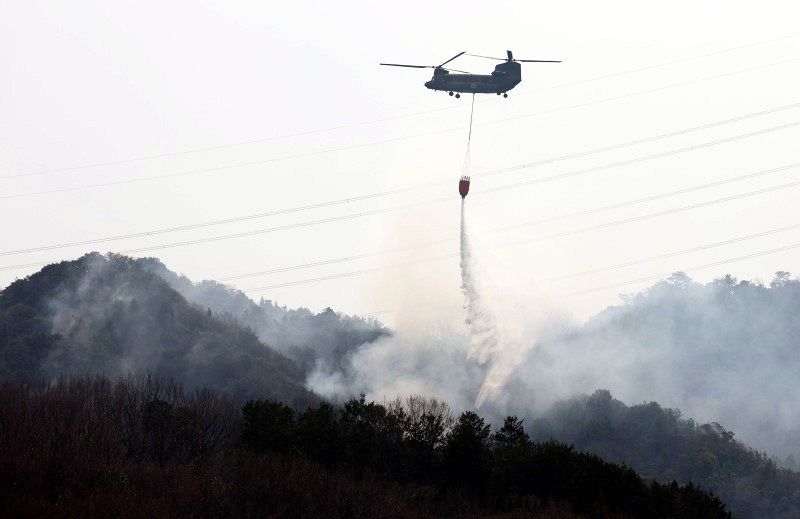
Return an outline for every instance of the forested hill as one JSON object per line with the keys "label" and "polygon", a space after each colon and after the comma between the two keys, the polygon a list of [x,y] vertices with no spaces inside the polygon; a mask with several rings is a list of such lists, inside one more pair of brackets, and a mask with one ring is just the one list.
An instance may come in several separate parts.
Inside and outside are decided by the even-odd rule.
{"label": "forested hill", "polygon": [[532,391],[540,395],[551,387],[562,387],[562,394],[590,393],[599,388],[607,388],[623,402],[655,401],[664,406],[681,409],[684,414],[702,422],[717,422],[736,432],[738,438],[757,449],[778,457],[788,467],[797,469],[800,456],[800,379],[800,288],[800,282],[785,272],[778,272],[772,280],[765,282],[740,280],[728,275],[706,283],[695,282],[683,273],[676,273],[645,291],[626,299],[624,304],[606,309],[580,327],[533,348],[519,371]]}
{"label": "forested hill", "polygon": [[142,369],[170,377],[189,387],[211,385],[240,399],[269,397],[299,404],[316,400],[316,396],[305,389],[303,370],[294,362],[262,343],[252,331],[232,318],[192,304],[138,261],[124,256],[92,253],[75,260],[49,265],[37,273],[13,283],[0,292],[0,380],[46,379],[72,373],[102,373],[114,376]]}
{"label": "forested hill", "polygon": [[532,420],[528,430],[532,438],[542,442],[553,438],[599,456],[607,461],[626,464],[645,478],[667,483],[674,480],[684,483],[691,482],[718,495],[738,518],[800,518],[800,473],[778,467],[766,454],[757,452],[736,440],[733,432],[716,423],[699,424],[690,418],[682,418],[680,410],[663,408],[654,402],[630,406],[613,398],[607,390],[597,390],[590,396],[578,396],[556,403],[546,415]]}
{"label": "forested hill", "polygon": [[143,258],[136,261],[145,268],[157,274],[189,301],[218,312],[230,315],[253,330],[261,340],[297,363],[307,373],[315,369],[330,371],[344,370],[352,352],[360,346],[389,334],[389,330],[374,319],[343,315],[329,308],[320,313],[316,314],[305,308],[291,309],[279,306],[272,301],[262,299],[256,304],[242,292],[211,280],[194,283],[186,277],[169,270],[165,265],[155,258]]}

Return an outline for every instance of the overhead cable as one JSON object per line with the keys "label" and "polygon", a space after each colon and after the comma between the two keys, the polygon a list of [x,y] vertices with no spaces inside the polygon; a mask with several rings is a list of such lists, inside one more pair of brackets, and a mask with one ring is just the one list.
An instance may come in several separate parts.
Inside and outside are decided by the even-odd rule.
{"label": "overhead cable", "polygon": [[[437,131],[376,141],[297,154],[207,168],[203,168],[150,176],[130,178],[107,182],[49,190],[20,193],[8,195],[0,195],[0,199],[19,198],[100,188],[131,183],[145,182],[191,175],[210,173],[226,170],[262,165],[275,162],[361,148],[376,145],[462,130],[464,126],[459,126]],[[765,65],[761,65],[741,70],[655,88],[588,102],[564,106],[537,112],[484,122],[478,126],[503,123],[529,117],[589,106],[595,104],[619,100],[635,96],[712,80],[779,65],[799,60],[797,57],[787,60]]]}
{"label": "overhead cable", "polygon": [[[413,187],[391,190],[296,207],[223,219],[105,237],[5,251],[0,251],[0,256],[12,255],[103,243],[219,225],[320,208],[387,196],[417,189]],[[486,189],[477,192],[473,196],[557,180],[646,161],[748,138],[793,127],[800,125],[800,121],[790,123],[685,147],[594,167],[575,170],[559,174]],[[432,203],[449,200],[449,197],[439,197],[428,201],[377,211],[362,212],[355,215],[324,219],[277,227],[281,230],[355,218],[385,212],[390,212]],[[511,172],[538,166],[542,162],[535,162],[486,173],[487,176],[498,172]],[[442,184],[442,182],[431,182],[427,186]],[[752,175],[757,176],[766,173],[758,172]]]}

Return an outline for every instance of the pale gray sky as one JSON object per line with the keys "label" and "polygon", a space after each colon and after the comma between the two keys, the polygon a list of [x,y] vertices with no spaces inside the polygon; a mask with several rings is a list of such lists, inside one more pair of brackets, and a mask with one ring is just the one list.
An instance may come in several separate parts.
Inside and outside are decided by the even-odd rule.
{"label": "pale gray sky", "polygon": [[[521,58],[565,60],[562,64],[524,64],[522,83],[505,98],[477,96],[472,150],[473,194],[466,200],[478,256],[493,285],[510,299],[545,295],[555,306],[582,318],[618,300],[617,293],[646,287],[650,280],[575,296],[569,294],[800,243],[800,228],[575,278],[569,274],[701,246],[800,223],[800,185],[567,236],[541,238],[800,181],[799,167],[578,217],[569,214],[734,178],[799,162],[798,143],[800,104],[800,4],[791,1],[567,2],[122,2],[0,0],[0,247],[7,252],[234,218],[415,186],[404,193],[290,213],[110,242],[0,256],[0,287],[39,268],[2,268],[72,258],[90,250],[125,251],[249,232],[431,201],[404,209],[252,235],[132,253],[155,256],[192,279],[221,278],[452,239],[436,245],[230,281],[233,286],[248,289],[367,270],[365,274],[250,292],[291,306],[332,307],[357,314],[393,309],[409,300],[452,309],[460,300],[457,258],[393,266],[456,252],[459,200],[456,189],[464,152],[470,97],[457,100],[422,87],[431,71],[378,67],[379,61],[436,64],[462,50],[501,57],[508,48]],[[725,273],[768,280],[776,269],[797,270],[800,248],[689,272],[704,281]],[[480,173],[615,145],[777,108],[781,110],[655,140],[487,177]],[[555,180],[479,194],[490,189],[707,144],[701,148]],[[462,57],[452,66],[478,72],[490,71],[494,62]],[[138,158],[211,147],[215,149],[129,161]],[[500,231],[504,227],[539,220],[547,222]]]}

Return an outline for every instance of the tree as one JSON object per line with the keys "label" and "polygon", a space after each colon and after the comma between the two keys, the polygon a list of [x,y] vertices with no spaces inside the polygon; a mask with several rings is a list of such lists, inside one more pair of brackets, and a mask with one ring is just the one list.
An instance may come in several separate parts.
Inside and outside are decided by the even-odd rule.
{"label": "tree", "polygon": [[297,421],[297,440],[302,451],[311,458],[327,465],[334,465],[342,460],[344,449],[342,430],[337,409],[329,403],[323,402],[318,405],[307,408],[299,417]]}
{"label": "tree", "polygon": [[490,460],[489,439],[491,428],[480,416],[470,410],[461,414],[452,430],[447,436],[443,452],[443,477],[449,485],[462,488],[481,494],[485,492],[489,478],[489,464]]}
{"label": "tree", "polygon": [[402,457],[400,453],[403,437],[402,416],[387,411],[386,406],[373,402],[367,403],[363,394],[359,399],[352,399],[345,403],[341,411],[341,424],[345,440],[345,449],[348,463],[357,467],[371,466],[381,472],[392,471],[397,463]]}
{"label": "tree", "polygon": [[528,436],[523,427],[523,421],[514,415],[505,418],[503,426],[492,437],[492,444],[494,448],[492,483],[492,492],[499,495],[510,493],[524,494],[529,484],[532,462],[532,447]]}
{"label": "tree", "polygon": [[681,271],[679,271],[670,275],[667,279],[667,283],[677,288],[684,289],[690,286],[692,282],[691,278],[685,273]]}
{"label": "tree", "polygon": [[515,416],[509,416],[505,418],[503,427],[493,435],[492,442],[496,450],[503,450],[525,445],[529,442],[529,438],[523,427],[523,420]]}
{"label": "tree", "polygon": [[770,288],[780,288],[785,286],[791,282],[791,273],[784,271],[777,271],[773,279],[770,283]]}
{"label": "tree", "polygon": [[248,448],[258,451],[280,451],[287,450],[294,438],[296,432],[295,415],[293,409],[279,402],[267,401],[248,401],[242,409],[243,425],[241,435],[242,441]]}

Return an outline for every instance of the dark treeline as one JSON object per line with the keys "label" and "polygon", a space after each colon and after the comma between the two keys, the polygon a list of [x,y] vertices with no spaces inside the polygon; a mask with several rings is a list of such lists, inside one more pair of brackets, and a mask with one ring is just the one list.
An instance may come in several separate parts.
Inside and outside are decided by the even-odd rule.
{"label": "dark treeline", "polygon": [[717,423],[701,424],[690,418],[682,418],[679,410],[663,408],[654,402],[631,406],[613,398],[608,390],[598,390],[590,396],[577,397],[557,403],[545,417],[534,420],[530,427],[530,435],[536,439],[554,438],[575,445],[578,449],[594,453],[611,462],[624,463],[646,478],[662,481],[691,481],[717,494],[736,515],[749,518],[800,518],[800,474],[777,466],[766,454],[755,451],[735,440],[734,434]]}
{"label": "dark treeline", "polygon": [[7,383],[0,388],[0,509],[12,516],[315,516],[322,517],[385,516],[398,517],[503,515],[537,517],[731,517],[718,498],[692,485],[648,483],[631,469],[606,462],[557,442],[530,442],[520,420],[510,416],[496,433],[473,411],[454,417],[443,403],[419,397],[383,404],[355,399],[338,408],[324,402],[299,410],[272,401],[251,401],[241,408],[231,399],[206,388],[187,392],[173,382],[141,373],[112,381],[102,376],[67,378],[51,384]]}

